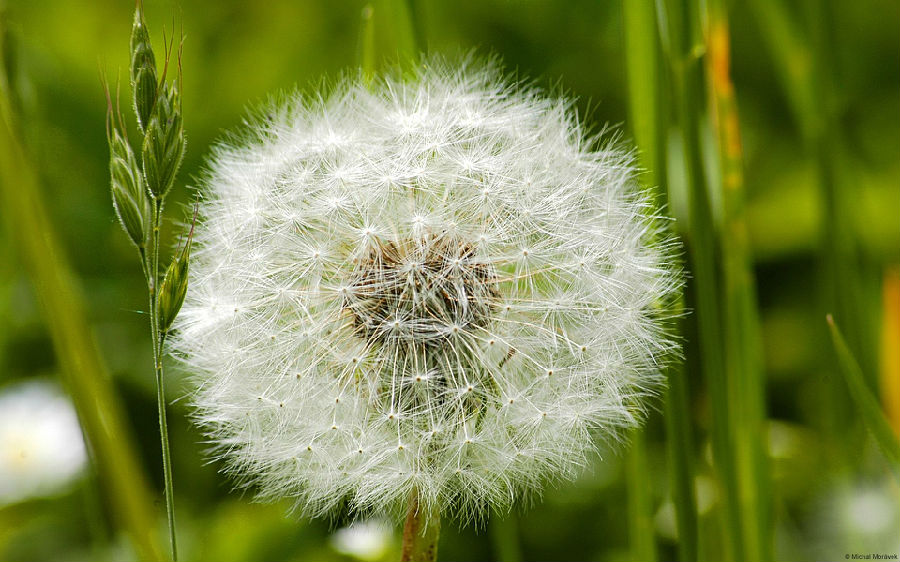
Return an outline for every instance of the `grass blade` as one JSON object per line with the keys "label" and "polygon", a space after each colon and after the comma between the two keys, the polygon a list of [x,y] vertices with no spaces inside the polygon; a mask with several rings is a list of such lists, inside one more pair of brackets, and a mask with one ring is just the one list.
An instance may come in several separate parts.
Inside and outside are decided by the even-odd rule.
{"label": "grass blade", "polygon": [[765,437],[765,382],[762,362],[761,339],[755,287],[744,210],[745,198],[742,145],[740,137],[736,95],[730,74],[730,39],[725,0],[709,0],[706,5],[706,49],[707,77],[714,128],[716,133],[719,168],[718,186],[723,207],[720,232],[722,249],[722,278],[724,298],[725,364],[729,384],[728,388],[735,464],[744,548],[742,560],[773,560],[773,545],[768,462]]}
{"label": "grass blade", "polygon": [[695,308],[694,317],[699,347],[699,363],[707,386],[711,414],[710,427],[714,465],[722,490],[723,537],[724,551],[720,558],[727,560],[742,560],[744,550],[739,485],[732,439],[732,394],[725,362],[724,319],[721,306],[724,301],[720,268],[721,254],[701,142],[701,125],[704,120],[704,101],[700,61],[706,50],[700,31],[700,9],[698,0],[671,0],[664,3],[665,15],[662,19],[668,40],[668,62],[672,75],[684,156],[684,169],[690,219],[685,234],[685,243],[693,282],[689,286],[689,296]]}
{"label": "grass blade", "polygon": [[876,441],[889,463],[896,477],[900,482],[900,444],[884,414],[877,399],[869,388],[861,368],[847,345],[845,340],[832,315],[828,314],[826,318],[839,364],[841,373],[849,391],[853,403],[863,422]]}
{"label": "grass blade", "polygon": [[489,524],[489,530],[491,542],[495,556],[496,562],[522,562],[523,558],[520,544],[518,522],[518,515],[514,511],[503,515],[494,514]]}
{"label": "grass blade", "polygon": [[[0,80],[3,84],[0,100],[0,195],[4,219],[31,279],[43,308],[61,369],[65,386],[71,395],[101,480],[105,485],[108,499],[115,512],[114,520],[129,536],[140,560],[152,561],[164,559],[156,532],[156,522],[152,510],[153,502],[132,445],[133,440],[126,430],[124,418],[85,315],[81,297],[54,232],[41,196],[37,172],[30,162],[20,141],[4,67],[0,69]],[[4,22],[0,22],[0,34],[5,31]]]}
{"label": "grass blade", "polygon": [[[668,91],[665,70],[661,61],[662,54],[655,2],[651,0],[625,0],[623,4],[624,45],[628,83],[630,123],[643,167],[647,170],[644,176],[645,184],[655,190],[655,197],[660,207],[668,206],[668,152],[667,148],[668,118],[662,93]],[[667,370],[668,388],[665,402],[666,442],[671,492],[676,514],[679,558],[682,562],[696,561],[698,530],[694,480],[693,451],[693,437],[691,428],[687,374],[681,365],[672,365]],[[651,560],[655,558],[655,545],[650,518],[650,500],[646,492],[647,473],[645,444],[641,435],[637,434],[629,456],[630,468],[627,475],[629,496],[629,525],[633,557],[637,560]]]}
{"label": "grass blade", "polygon": [[413,0],[372,0],[370,16],[366,21],[366,12],[364,11],[364,26],[372,25],[371,39],[365,34],[370,33],[363,27],[363,47],[361,51],[362,61],[365,67],[367,59],[373,61],[372,68],[376,69],[386,63],[395,63],[408,64],[418,61],[420,52]]}
{"label": "grass blade", "polygon": [[[775,0],[759,0],[747,4],[754,14],[760,38],[770,53],[769,59],[781,83],[803,139],[807,153],[814,163],[822,208],[820,235],[819,267],[822,278],[821,312],[832,311],[841,318],[849,337],[848,345],[864,365],[864,372],[875,373],[876,355],[873,342],[877,341],[876,324],[864,299],[861,259],[854,224],[858,198],[840,178],[841,139],[838,82],[835,75],[837,38],[834,10],[841,4],[811,0],[801,3],[804,10],[802,25],[795,21],[786,3]],[[845,423],[848,412],[843,396],[832,385],[821,388],[823,433],[835,451],[833,456],[838,459],[845,458],[840,452],[843,442],[852,441],[854,426]],[[822,369],[830,369],[832,365],[822,364]],[[867,383],[874,388],[874,378]]]}
{"label": "grass blade", "polygon": [[632,435],[630,448],[626,460],[627,472],[626,479],[628,495],[628,518],[629,540],[631,548],[631,558],[636,562],[653,562],[657,560],[652,509],[652,487],[648,485],[651,480],[648,468],[645,437],[643,429],[637,429]]}
{"label": "grass blade", "polygon": [[368,4],[362,9],[361,16],[357,58],[363,74],[367,82],[371,81],[374,76],[376,68],[375,29],[375,19],[376,15],[372,4]]}

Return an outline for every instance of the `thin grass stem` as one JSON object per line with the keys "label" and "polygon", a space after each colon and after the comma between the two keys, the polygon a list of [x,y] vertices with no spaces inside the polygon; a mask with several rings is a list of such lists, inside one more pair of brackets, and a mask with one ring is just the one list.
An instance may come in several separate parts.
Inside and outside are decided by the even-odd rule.
{"label": "thin grass stem", "polygon": [[[659,208],[668,207],[668,114],[662,93],[668,91],[668,76],[662,62],[662,48],[656,3],[652,0],[627,1],[623,2],[625,52],[628,82],[630,123],[639,152],[639,159],[645,169],[644,182],[653,191]],[[683,562],[696,561],[698,530],[694,480],[693,443],[687,373],[680,363],[667,366],[668,387],[665,398],[666,443],[671,493],[676,515],[679,559]],[[645,496],[647,487],[646,450],[637,450],[646,446],[639,436],[630,454],[631,465],[628,474],[630,525],[633,557],[639,561],[655,555],[652,526],[648,526],[652,506]],[[674,304],[677,311],[683,310],[683,303]]]}
{"label": "thin grass stem", "polygon": [[828,314],[826,318],[842,375],[848,389],[853,403],[860,417],[882,451],[899,483],[900,481],[900,442],[894,433],[877,399],[870,389],[860,366],[846,342],[832,315]]}
{"label": "thin grass stem", "polygon": [[518,515],[515,512],[511,512],[502,517],[496,515],[492,518],[489,528],[493,547],[497,562],[522,562],[523,558],[519,537]]}
{"label": "thin grass stem", "polygon": [[[0,194],[5,222],[31,278],[43,309],[61,368],[64,384],[73,399],[85,436],[91,448],[99,476],[115,514],[113,520],[129,537],[139,559],[147,561],[164,560],[155,531],[154,518],[150,509],[153,503],[135,452],[132,448],[133,439],[128,433],[121,408],[86,317],[82,298],[52,226],[42,197],[37,173],[22,147],[7,88],[0,88]],[[4,66],[0,75],[7,74]]]}
{"label": "thin grass stem", "polygon": [[166,411],[166,403],[164,387],[163,352],[165,334],[161,333],[159,326],[159,259],[160,231],[163,202],[155,198],[152,202],[152,228],[150,234],[150,263],[148,269],[149,275],[147,279],[150,305],[150,324],[153,343],[154,367],[156,379],[158,416],[161,446],[168,531],[173,562],[177,562],[177,548],[174,509],[174,490]]}
{"label": "thin grass stem", "polygon": [[652,511],[652,487],[648,485],[652,480],[650,476],[647,460],[646,444],[643,428],[633,431],[626,463],[627,469],[626,481],[628,493],[628,520],[629,540],[631,548],[631,558],[636,562],[655,562],[657,559]]}
{"label": "thin grass stem", "polygon": [[705,99],[703,93],[701,59],[706,53],[700,30],[700,9],[697,0],[675,0],[665,3],[667,27],[670,44],[668,52],[679,116],[690,217],[685,241],[693,279],[690,286],[695,312],[701,367],[708,391],[711,416],[710,432],[715,470],[721,486],[722,500],[724,559],[739,561],[744,551],[739,482],[731,439],[734,433],[731,412],[733,395],[725,363],[724,319],[721,306],[724,301],[719,266],[721,256],[701,141],[701,126],[704,120],[703,108]]}
{"label": "thin grass stem", "polygon": [[764,404],[765,388],[756,295],[744,210],[745,196],[742,148],[735,90],[730,73],[730,41],[726,7],[723,0],[711,0],[707,3],[706,20],[707,80],[716,139],[719,175],[717,179],[723,205],[721,233],[722,255],[722,281],[724,286],[725,354],[731,419],[732,439],[738,481],[744,551],[741,559],[766,561],[773,558],[773,545],[766,445],[765,408]]}

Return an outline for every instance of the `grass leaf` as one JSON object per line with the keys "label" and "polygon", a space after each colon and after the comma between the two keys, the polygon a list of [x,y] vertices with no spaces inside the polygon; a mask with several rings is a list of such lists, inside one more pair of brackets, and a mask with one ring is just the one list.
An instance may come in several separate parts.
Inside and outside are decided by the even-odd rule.
{"label": "grass leaf", "polygon": [[878,401],[867,385],[861,368],[847,345],[845,340],[832,315],[828,314],[826,318],[840,367],[840,371],[850,392],[850,396],[861,418],[891,465],[891,469],[900,481],[900,444],[882,410]]}

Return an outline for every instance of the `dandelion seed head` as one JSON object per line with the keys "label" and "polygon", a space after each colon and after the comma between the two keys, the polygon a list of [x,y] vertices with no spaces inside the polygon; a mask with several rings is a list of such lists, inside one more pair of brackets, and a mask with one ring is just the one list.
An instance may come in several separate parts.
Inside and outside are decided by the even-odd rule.
{"label": "dandelion seed head", "polygon": [[465,518],[508,507],[518,496],[538,492],[546,483],[573,477],[600,443],[614,441],[639,422],[647,395],[659,389],[661,361],[675,348],[659,306],[680,288],[680,279],[648,199],[637,187],[631,156],[607,138],[586,136],[569,103],[506,81],[495,65],[428,60],[412,74],[393,73],[368,86],[360,79],[345,79],[323,98],[292,97],[267,109],[265,118],[249,123],[244,134],[216,147],[203,186],[188,293],[172,337],[172,349],[196,378],[195,413],[230,472],[265,499],[294,498],[300,511],[312,517],[349,506],[353,512],[401,510],[413,488],[426,508],[438,507]]}

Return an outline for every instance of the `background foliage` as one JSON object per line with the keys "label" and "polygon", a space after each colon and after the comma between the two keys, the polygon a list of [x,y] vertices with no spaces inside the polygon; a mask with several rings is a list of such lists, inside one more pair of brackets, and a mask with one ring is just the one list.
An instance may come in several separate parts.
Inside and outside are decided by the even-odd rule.
{"label": "background foliage", "polygon": [[[879,394],[894,430],[900,433],[900,31],[900,3],[878,0],[761,0],[727,3],[731,48],[731,71],[740,119],[746,222],[761,330],[758,359],[764,372],[768,486],[762,503],[771,506],[775,558],[786,560],[840,559],[852,552],[900,553],[900,493],[889,466],[863,426],[840,376],[824,317],[834,311],[871,390]],[[104,97],[98,73],[123,81],[123,103],[127,103],[127,49],[133,5],[128,1],[8,0],[7,17],[11,43],[4,53],[14,74],[24,144],[36,170],[50,222],[75,273],[89,324],[106,364],[155,503],[150,506],[163,536],[164,518],[152,360],[145,317],[146,291],[132,248],[116,222],[109,199]],[[193,184],[211,144],[240,123],[245,111],[274,92],[312,87],[359,64],[363,1],[146,1],[145,14],[159,54],[163,33],[184,32],[184,114],[189,147],[179,182]],[[626,62],[647,54],[626,51],[627,21],[620,1],[583,0],[553,1],[466,0],[412,3],[417,40],[431,52],[497,54],[510,71],[552,92],[574,96],[583,119],[595,129],[613,123],[629,138],[635,134]],[[291,504],[258,505],[236,492],[203,456],[202,437],[188,422],[185,375],[170,367],[168,391],[180,548],[185,560],[345,560],[329,537],[344,522],[298,521],[288,513]],[[629,537],[629,482],[636,470],[625,452],[609,451],[576,482],[551,489],[530,509],[495,517],[482,531],[445,524],[440,551],[443,560],[627,560],[639,552]],[[57,494],[0,505],[0,560],[133,559],[103,477],[91,468]],[[42,314],[40,290],[29,275],[17,226],[0,230],[0,392],[24,379],[58,379],[61,369],[51,337],[54,314]],[[691,317],[685,327],[687,406],[699,530],[699,558],[717,559],[730,549],[723,541],[723,486],[713,463],[715,393],[707,385]],[[652,547],[664,561],[679,555],[662,398],[643,437],[647,462],[638,487],[647,491]],[[683,165],[684,143],[673,125],[666,137],[669,173],[654,184],[670,183],[670,210],[680,224],[694,228]],[[716,138],[706,90],[699,90],[695,123],[708,177],[720,178],[722,164],[714,159]],[[391,2],[374,3],[378,44],[390,44]],[[176,186],[168,215],[188,218],[191,191]],[[665,111],[678,115],[677,85],[657,91]],[[720,190],[709,188],[714,224],[726,212]],[[176,245],[181,226],[169,224],[164,233],[168,248]],[[4,190],[28,189],[5,175]],[[15,224],[7,209],[0,209],[0,223]],[[706,55],[702,38],[696,44],[698,61]],[[396,537],[383,555],[396,558]]]}

